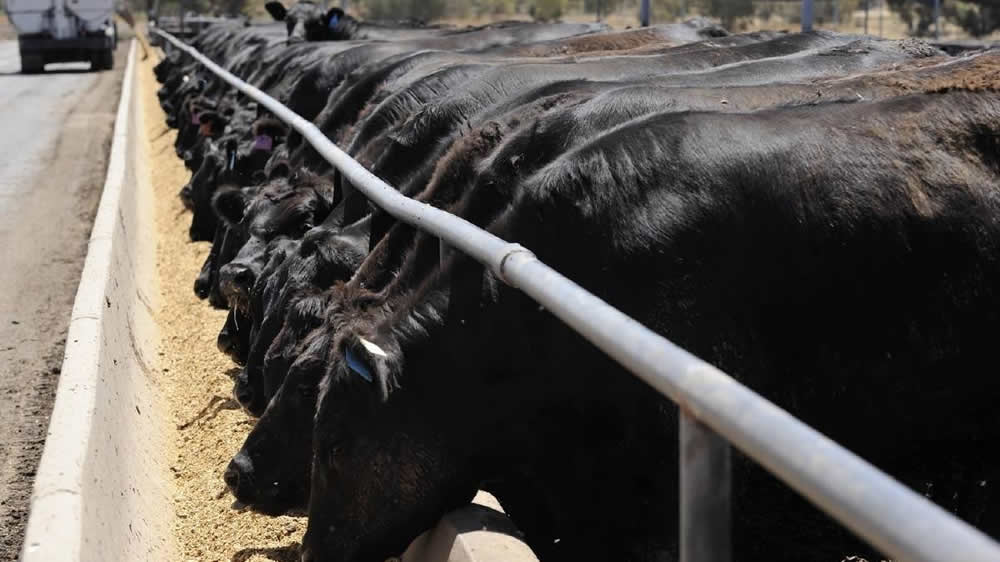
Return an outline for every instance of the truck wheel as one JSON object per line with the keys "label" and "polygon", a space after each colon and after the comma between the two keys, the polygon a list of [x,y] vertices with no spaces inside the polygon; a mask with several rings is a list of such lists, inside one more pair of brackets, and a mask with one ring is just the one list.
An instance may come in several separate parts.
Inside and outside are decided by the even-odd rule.
{"label": "truck wheel", "polygon": [[21,71],[25,74],[31,74],[43,72],[45,63],[44,56],[40,54],[21,53]]}
{"label": "truck wheel", "polygon": [[101,65],[103,69],[108,70],[112,70],[114,63],[114,52],[113,48],[109,48],[101,52]]}
{"label": "truck wheel", "polygon": [[110,70],[113,65],[113,51],[109,49],[98,51],[93,51],[91,55],[91,71]]}

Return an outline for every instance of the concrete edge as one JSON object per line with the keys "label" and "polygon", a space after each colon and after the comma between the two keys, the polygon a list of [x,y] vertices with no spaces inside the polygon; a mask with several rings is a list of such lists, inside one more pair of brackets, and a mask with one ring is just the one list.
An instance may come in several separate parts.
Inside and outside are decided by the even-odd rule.
{"label": "concrete edge", "polygon": [[490,494],[480,491],[470,505],[447,514],[434,529],[429,530],[414,541],[403,555],[401,562],[537,562],[538,558],[522,539],[520,532],[509,518],[504,514],[498,501]]}
{"label": "concrete edge", "polygon": [[85,540],[82,521],[84,510],[84,469],[92,449],[91,440],[101,373],[102,337],[110,273],[114,263],[113,248],[127,166],[127,147],[133,85],[135,46],[134,41],[130,48],[115,120],[105,182],[89,240],[87,253],[71,315],[62,366],[43,452],[35,478],[21,557],[26,562],[81,560]]}

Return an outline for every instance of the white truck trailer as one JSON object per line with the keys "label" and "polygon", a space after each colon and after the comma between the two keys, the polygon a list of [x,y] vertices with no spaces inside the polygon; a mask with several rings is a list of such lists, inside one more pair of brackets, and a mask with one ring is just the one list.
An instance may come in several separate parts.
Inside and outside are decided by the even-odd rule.
{"label": "white truck trailer", "polygon": [[46,63],[82,61],[90,61],[92,70],[110,69],[113,65],[113,56],[117,40],[117,33],[114,20],[115,0],[6,0],[6,12],[18,35],[22,72],[27,73],[42,72]]}

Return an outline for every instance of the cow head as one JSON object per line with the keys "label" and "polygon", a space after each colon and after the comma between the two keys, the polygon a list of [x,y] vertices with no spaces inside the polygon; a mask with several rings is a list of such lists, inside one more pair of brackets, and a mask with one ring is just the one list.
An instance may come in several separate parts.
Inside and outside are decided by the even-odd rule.
{"label": "cow head", "polygon": [[219,147],[214,143],[206,142],[201,164],[187,185],[182,188],[180,196],[185,203],[192,211],[192,218],[189,234],[191,241],[209,241],[213,240],[218,223],[217,218],[212,206],[212,198],[216,189],[219,176],[223,171],[228,158],[225,149]]}
{"label": "cow head", "polygon": [[226,221],[232,221],[232,228],[244,229],[250,236],[235,258],[220,269],[220,286],[232,305],[239,306],[246,301],[253,286],[268,258],[267,247],[271,241],[281,237],[299,239],[309,230],[326,218],[333,205],[333,186],[319,177],[303,174],[297,174],[290,178],[275,180],[263,187],[249,200],[228,196],[222,201],[217,200],[217,206],[225,205],[228,209]]}
{"label": "cow head", "polygon": [[[288,311],[292,321],[319,316],[323,324],[307,334],[289,354],[295,358],[274,395],[266,404],[266,408],[239,453],[232,461],[226,474],[226,481],[238,500],[263,513],[279,513],[292,510],[304,510],[308,499],[312,450],[312,426],[320,382],[333,358],[337,343],[337,325],[369,325],[365,318],[372,317],[366,308],[372,301],[370,294],[362,290],[345,292],[344,285],[337,285],[326,295],[302,299]],[[328,303],[324,311],[317,310]]]}
{"label": "cow head", "polygon": [[293,255],[299,244],[298,240],[278,239],[270,243],[265,251],[270,256],[251,292],[248,309],[249,325],[242,328],[250,333],[248,352],[244,367],[235,380],[233,395],[240,405],[251,415],[257,417],[262,415],[275,391],[263,387],[263,378],[260,374],[263,358],[274,335],[279,329],[282,318],[280,311],[281,307],[274,301],[281,298],[288,291],[289,270],[288,258]]}
{"label": "cow head", "polygon": [[312,424],[319,382],[322,377],[330,343],[330,335],[323,329],[314,331],[303,343],[299,351],[299,356],[282,386],[252,430],[240,450],[227,467],[224,476],[226,484],[238,501],[261,513],[275,515],[305,510],[308,501],[312,446]]}
{"label": "cow head", "polygon": [[271,16],[277,21],[285,21],[289,42],[340,40],[350,39],[348,23],[353,19],[338,8],[334,8],[324,11],[320,5],[307,0],[301,0],[290,8],[286,8],[281,2],[275,1],[268,2],[265,7]]}
{"label": "cow head", "polygon": [[[400,554],[418,534],[434,525],[441,515],[470,501],[479,483],[471,478],[461,446],[454,449],[443,428],[448,426],[446,407],[436,409],[432,378],[439,374],[434,368],[423,372],[422,334],[407,332],[418,319],[410,318],[396,322],[388,331],[384,326],[366,337],[352,331],[339,339],[320,388],[314,426],[312,479],[308,529],[303,541],[303,560],[379,560]],[[414,378],[401,387],[404,353],[400,345],[405,345],[406,373]]]}

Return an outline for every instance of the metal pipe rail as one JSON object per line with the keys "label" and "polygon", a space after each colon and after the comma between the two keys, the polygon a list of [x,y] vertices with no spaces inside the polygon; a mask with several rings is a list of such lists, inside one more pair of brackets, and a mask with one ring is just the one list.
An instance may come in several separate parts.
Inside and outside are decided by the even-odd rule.
{"label": "metal pipe rail", "polygon": [[539,261],[527,248],[503,240],[454,215],[402,195],[338,148],[316,127],[258,89],[231,74],[193,48],[166,33],[153,30],[235,88],[258,102],[292,127],[375,204],[399,220],[430,233],[481,262],[511,286],[519,288],[630,371],[678,404],[682,413],[680,426],[681,560],[685,562],[722,562],[730,559],[729,457],[728,441],[832,517],[896,561],[954,562],[1000,562],[1000,546],[993,540],[879,470],[719,370],[642,325]]}

